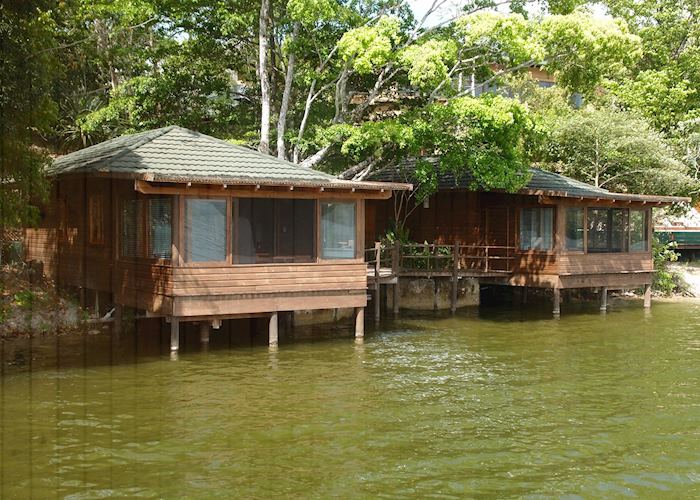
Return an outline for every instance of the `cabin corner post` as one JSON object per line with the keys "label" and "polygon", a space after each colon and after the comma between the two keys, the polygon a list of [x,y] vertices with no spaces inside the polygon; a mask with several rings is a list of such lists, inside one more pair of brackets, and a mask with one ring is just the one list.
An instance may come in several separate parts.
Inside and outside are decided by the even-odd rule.
{"label": "cabin corner post", "polygon": [[270,315],[268,331],[268,342],[270,346],[278,346],[278,313],[275,311]]}
{"label": "cabin corner post", "polygon": [[553,288],[553,308],[552,312],[555,317],[557,317],[560,315],[561,293],[561,289],[559,288]]}
{"label": "cabin corner post", "polygon": [[651,290],[652,292],[651,284],[645,284],[644,287],[644,308],[647,309],[651,308]]}
{"label": "cabin corner post", "polygon": [[355,338],[364,338],[364,307],[359,307],[354,309],[355,329]]}

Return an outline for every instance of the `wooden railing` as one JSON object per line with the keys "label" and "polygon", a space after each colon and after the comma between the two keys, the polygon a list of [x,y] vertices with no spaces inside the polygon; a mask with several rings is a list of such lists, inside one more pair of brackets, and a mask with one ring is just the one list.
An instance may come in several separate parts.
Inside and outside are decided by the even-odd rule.
{"label": "wooden railing", "polygon": [[468,272],[481,273],[512,273],[515,247],[492,245],[448,245],[423,243],[397,244],[389,246],[376,242],[373,247],[365,250],[365,259],[369,269],[373,270],[375,277],[381,272],[394,275],[439,274],[456,274]]}

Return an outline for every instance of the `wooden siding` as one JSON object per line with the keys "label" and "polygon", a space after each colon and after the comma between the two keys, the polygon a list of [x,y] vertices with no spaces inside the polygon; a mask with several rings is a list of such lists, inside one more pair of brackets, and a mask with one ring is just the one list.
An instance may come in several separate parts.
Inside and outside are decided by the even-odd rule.
{"label": "wooden siding", "polygon": [[[205,316],[246,314],[290,310],[345,307],[364,307],[366,303],[366,267],[361,258],[364,245],[364,200],[357,193],[348,199],[357,200],[357,258],[352,260],[324,261],[300,264],[274,264],[234,266],[229,264],[186,265],[179,254],[183,236],[178,221],[183,197],[178,196],[173,215],[173,263],[144,258],[122,258],[119,254],[119,204],[121,199],[149,197],[134,191],[134,181],[84,176],[73,176],[54,183],[40,226],[25,230],[25,259],[43,262],[45,274],[56,281],[59,286],[111,293],[114,303],[143,310],[156,315]],[[88,242],[88,198],[102,196],[104,237],[97,245]],[[113,304],[103,303],[102,308],[111,308]]]}
{"label": "wooden siding", "polygon": [[[454,243],[514,247],[512,260],[508,260],[512,274],[508,279],[493,280],[485,277],[484,282],[497,282],[520,286],[553,287],[618,286],[624,282],[632,286],[651,282],[653,264],[651,252],[601,253],[568,252],[563,249],[565,226],[565,208],[570,207],[580,207],[613,206],[614,204],[593,200],[568,199],[539,196],[490,192],[476,192],[461,190],[444,190],[431,196],[426,207],[418,206],[405,223],[412,241],[445,244]],[[519,220],[521,207],[547,206],[555,208],[553,248],[548,251],[519,250]],[[383,201],[369,200],[367,206],[366,241],[375,241],[386,232],[390,220],[394,217],[393,200]],[[614,205],[621,208],[642,209],[649,206],[639,202]]]}

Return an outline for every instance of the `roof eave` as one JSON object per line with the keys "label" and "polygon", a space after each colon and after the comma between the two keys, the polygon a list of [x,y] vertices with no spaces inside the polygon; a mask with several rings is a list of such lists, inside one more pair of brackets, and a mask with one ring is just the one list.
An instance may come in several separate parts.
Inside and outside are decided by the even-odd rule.
{"label": "roof eave", "polygon": [[620,201],[651,203],[661,205],[668,205],[676,203],[689,203],[692,199],[688,197],[667,196],[659,195],[645,195],[622,193],[606,192],[593,195],[565,192],[567,191],[558,191],[535,189],[525,189],[520,191],[521,194],[567,198],[571,198],[591,200]]}

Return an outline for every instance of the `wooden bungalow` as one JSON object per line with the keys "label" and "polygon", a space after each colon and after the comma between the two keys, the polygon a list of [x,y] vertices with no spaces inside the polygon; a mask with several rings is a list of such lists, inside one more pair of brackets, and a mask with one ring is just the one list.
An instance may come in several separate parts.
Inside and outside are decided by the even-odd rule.
{"label": "wooden bungalow", "polygon": [[[413,211],[406,221],[410,239],[416,242],[426,242],[426,253],[435,253],[435,263],[425,272],[426,260],[421,256],[422,269],[418,269],[405,257],[392,259],[399,265],[394,275],[468,276],[477,278],[480,283],[553,289],[553,312],[559,314],[561,289],[596,288],[601,291],[601,310],[607,308],[607,289],[644,288],[645,308],[650,306],[650,287],[654,274],[651,245],[652,223],[652,208],[690,200],[677,197],[615,193],[554,173],[531,168],[531,176],[525,187],[517,193],[471,190],[469,178],[458,179],[447,173],[440,177],[438,191]],[[375,241],[385,233],[388,222],[395,218],[395,200],[375,200],[366,205],[366,241]],[[392,182],[408,178],[416,163],[407,161],[397,167],[383,169],[370,178],[376,181]],[[448,265],[438,263],[442,256]]]}
{"label": "wooden bungalow", "polygon": [[39,227],[25,230],[26,260],[42,261],[45,274],[55,279],[60,287],[76,289],[83,303],[103,312],[114,307],[117,321],[124,306],[138,310],[143,316],[163,318],[171,323],[171,349],[178,350],[180,321],[199,321],[203,340],[207,339],[210,326],[218,327],[222,320],[262,315],[269,316],[269,342],[276,344],[278,311],[355,308],[356,335],[363,334],[363,311],[366,304],[366,268],[363,257],[365,200],[389,199],[394,189],[411,189],[407,184],[347,181],[176,126],[168,127],[113,139],[59,158],[50,166],[51,190]]}

